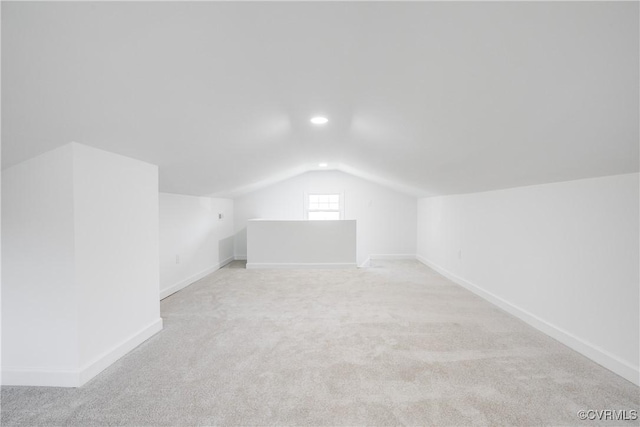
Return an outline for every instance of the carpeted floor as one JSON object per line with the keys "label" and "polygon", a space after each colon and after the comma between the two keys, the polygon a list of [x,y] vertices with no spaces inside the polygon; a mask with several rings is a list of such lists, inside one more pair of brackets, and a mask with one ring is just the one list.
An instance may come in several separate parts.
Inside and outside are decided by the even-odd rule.
{"label": "carpeted floor", "polygon": [[[432,425],[602,425],[608,422],[578,420],[578,410],[640,410],[639,388],[539,332],[414,261],[375,262],[373,268],[353,270],[247,270],[235,262],[161,302],[165,329],[79,389],[20,387],[2,388],[2,425],[91,426],[120,425],[150,426],[167,425]],[[609,421],[610,425],[621,425],[623,421]]]}

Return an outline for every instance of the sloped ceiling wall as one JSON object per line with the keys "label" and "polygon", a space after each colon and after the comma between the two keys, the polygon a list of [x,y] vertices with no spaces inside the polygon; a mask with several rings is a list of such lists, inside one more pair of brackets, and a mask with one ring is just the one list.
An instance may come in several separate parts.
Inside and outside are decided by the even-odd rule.
{"label": "sloped ceiling wall", "polygon": [[[498,2],[482,3],[400,2],[308,3],[120,2],[34,3],[2,2],[2,158],[4,168],[73,140],[159,165],[161,191],[186,194],[228,196],[317,168],[318,162],[396,186],[417,196],[469,192],[638,171],[638,51],[638,2]],[[309,118],[321,114],[331,119],[324,128],[310,125]]]}

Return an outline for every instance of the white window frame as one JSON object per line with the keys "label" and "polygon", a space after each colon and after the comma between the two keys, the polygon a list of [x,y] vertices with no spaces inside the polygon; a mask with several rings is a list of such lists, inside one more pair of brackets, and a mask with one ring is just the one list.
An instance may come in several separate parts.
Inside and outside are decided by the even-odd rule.
{"label": "white window frame", "polygon": [[[339,212],[339,220],[344,220],[344,192],[304,192],[304,219],[309,221],[309,212]],[[325,209],[319,210],[311,210],[309,207],[309,195],[339,195],[339,210],[329,210]]]}

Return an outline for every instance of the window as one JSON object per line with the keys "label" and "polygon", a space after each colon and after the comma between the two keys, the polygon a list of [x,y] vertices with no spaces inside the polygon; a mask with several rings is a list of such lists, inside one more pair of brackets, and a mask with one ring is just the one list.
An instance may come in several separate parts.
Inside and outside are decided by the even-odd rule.
{"label": "window", "polygon": [[306,197],[306,216],[308,220],[341,220],[343,215],[342,204],[342,198],[341,194],[308,194]]}

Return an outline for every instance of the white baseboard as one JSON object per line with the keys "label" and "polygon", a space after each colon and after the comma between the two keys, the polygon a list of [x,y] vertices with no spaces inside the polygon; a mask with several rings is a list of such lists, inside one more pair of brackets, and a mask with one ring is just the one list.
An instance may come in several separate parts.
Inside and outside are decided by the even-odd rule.
{"label": "white baseboard", "polygon": [[2,367],[2,385],[25,386],[77,387],[81,386],[90,380],[112,364],[161,330],[163,326],[162,318],[159,318],[126,339],[81,368],[76,370],[65,370],[34,368],[24,368]]}
{"label": "white baseboard", "polygon": [[372,254],[368,257],[372,260],[415,260],[416,258],[416,254]]}
{"label": "white baseboard", "polygon": [[359,265],[360,269],[361,268],[371,267],[371,262],[377,260],[416,260],[416,254],[371,254],[364,262]]}
{"label": "white baseboard", "polygon": [[357,268],[357,263],[247,263],[246,268],[249,269],[324,269],[347,268]]}
{"label": "white baseboard", "polygon": [[94,361],[84,365],[79,372],[79,385],[81,386],[97,375],[116,361],[128,353],[148,339],[163,329],[163,322],[162,318],[158,318],[150,324],[121,342],[110,350],[97,357]]}
{"label": "white baseboard", "polygon": [[578,352],[636,385],[640,385],[640,369],[617,357],[609,352],[579,338],[569,332],[550,323],[527,311],[520,308],[505,300],[454,274],[421,256],[417,254],[416,259],[449,279],[518,318],[556,340]]}
{"label": "white baseboard", "polygon": [[65,370],[36,368],[2,367],[2,386],[38,386],[61,387],[78,387],[80,384],[80,372],[77,370]]}
{"label": "white baseboard", "polygon": [[234,257],[229,257],[221,262],[214,265],[175,284],[167,288],[160,291],[159,296],[160,300],[161,300],[181,290],[215,271],[223,267],[235,259]]}
{"label": "white baseboard", "polygon": [[247,259],[247,255],[235,255],[234,258],[234,260],[239,260],[246,261]]}

